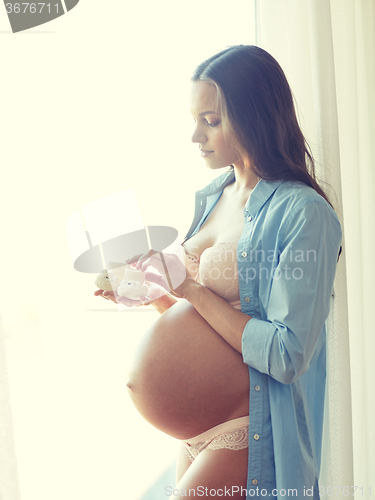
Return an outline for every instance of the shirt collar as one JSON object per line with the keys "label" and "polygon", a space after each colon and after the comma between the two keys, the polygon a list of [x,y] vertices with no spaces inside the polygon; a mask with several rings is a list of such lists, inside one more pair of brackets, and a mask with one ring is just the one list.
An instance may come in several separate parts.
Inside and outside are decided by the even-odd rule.
{"label": "shirt collar", "polygon": [[[246,211],[249,215],[254,216],[274,192],[283,181],[283,179],[275,180],[269,180],[261,179],[250,194],[245,206]],[[206,187],[196,193],[198,197],[204,197],[221,192],[227,186],[235,181],[235,174],[233,170],[222,174],[215,179]]]}
{"label": "shirt collar", "polygon": [[251,193],[246,203],[245,207],[246,211],[250,216],[254,217],[260,209],[273,194],[278,187],[283,181],[283,179],[275,180],[269,180],[261,179],[255,187]]}

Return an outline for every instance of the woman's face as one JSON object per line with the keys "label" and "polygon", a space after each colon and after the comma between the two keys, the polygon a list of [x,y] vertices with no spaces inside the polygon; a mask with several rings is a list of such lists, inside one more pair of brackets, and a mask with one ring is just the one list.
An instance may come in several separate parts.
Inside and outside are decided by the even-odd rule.
{"label": "woman's face", "polygon": [[234,164],[241,159],[237,151],[227,143],[223,133],[221,117],[217,109],[217,92],[216,88],[213,84],[203,81],[192,81],[191,104],[191,112],[194,119],[195,125],[194,131],[192,137],[192,142],[198,143],[201,151],[201,155],[205,160],[208,167],[212,169],[219,169]]}

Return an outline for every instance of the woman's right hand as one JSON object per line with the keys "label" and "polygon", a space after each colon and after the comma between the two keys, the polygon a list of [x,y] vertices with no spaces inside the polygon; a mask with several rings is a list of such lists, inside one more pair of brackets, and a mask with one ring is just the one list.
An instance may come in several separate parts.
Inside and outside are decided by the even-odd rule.
{"label": "woman's right hand", "polygon": [[118,295],[117,292],[111,291],[106,291],[99,289],[94,292],[94,296],[100,296],[107,300],[110,300],[117,304],[119,303],[123,304],[128,307],[137,307],[143,305],[148,305],[154,301],[166,295],[167,291],[163,287],[152,282],[146,280],[145,283],[148,287],[148,291],[146,295],[137,300],[130,299]]}
{"label": "woman's right hand", "polygon": [[142,305],[142,301],[140,300],[136,300],[126,299],[125,297],[121,297],[116,293],[118,292],[110,291],[105,291],[101,289],[99,289],[94,292],[95,297],[96,296],[100,296],[107,300],[110,300],[116,304],[121,303],[129,307],[133,307],[137,306]]}

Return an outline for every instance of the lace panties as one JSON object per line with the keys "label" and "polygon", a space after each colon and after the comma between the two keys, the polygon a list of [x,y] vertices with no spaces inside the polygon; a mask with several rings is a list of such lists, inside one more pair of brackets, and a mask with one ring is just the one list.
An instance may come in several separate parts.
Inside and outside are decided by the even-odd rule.
{"label": "lace panties", "polygon": [[249,435],[249,416],[246,416],[234,419],[218,425],[192,438],[182,441],[182,449],[186,456],[192,461],[205,449],[223,449],[240,450],[248,447]]}

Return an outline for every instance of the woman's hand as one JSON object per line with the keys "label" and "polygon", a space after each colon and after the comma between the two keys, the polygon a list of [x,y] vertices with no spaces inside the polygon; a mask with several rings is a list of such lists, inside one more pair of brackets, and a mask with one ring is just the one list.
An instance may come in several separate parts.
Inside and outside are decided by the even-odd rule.
{"label": "woman's hand", "polygon": [[149,281],[145,281],[145,283],[148,287],[148,291],[146,295],[141,296],[139,300],[135,300],[120,296],[114,291],[106,291],[99,289],[94,292],[94,296],[100,296],[107,300],[110,300],[117,304],[121,303],[128,307],[137,307],[143,305],[148,305],[152,302],[165,295],[167,290],[161,286],[156,284]]}
{"label": "woman's hand", "polygon": [[101,289],[99,289],[94,292],[95,297],[96,296],[100,296],[107,300],[110,300],[116,304],[121,303],[129,307],[139,306],[143,304],[142,300],[137,300],[125,299],[125,297],[121,297],[116,293],[118,292],[110,291],[105,291]]}
{"label": "woman's hand", "polygon": [[[142,255],[134,266],[138,269],[146,272],[146,279],[149,281],[159,285],[176,297],[183,298],[186,296],[188,289],[196,283],[194,279],[189,273],[185,266],[176,254],[167,254],[151,250],[146,254]],[[160,274],[157,274],[146,270],[150,265],[157,270]]]}

